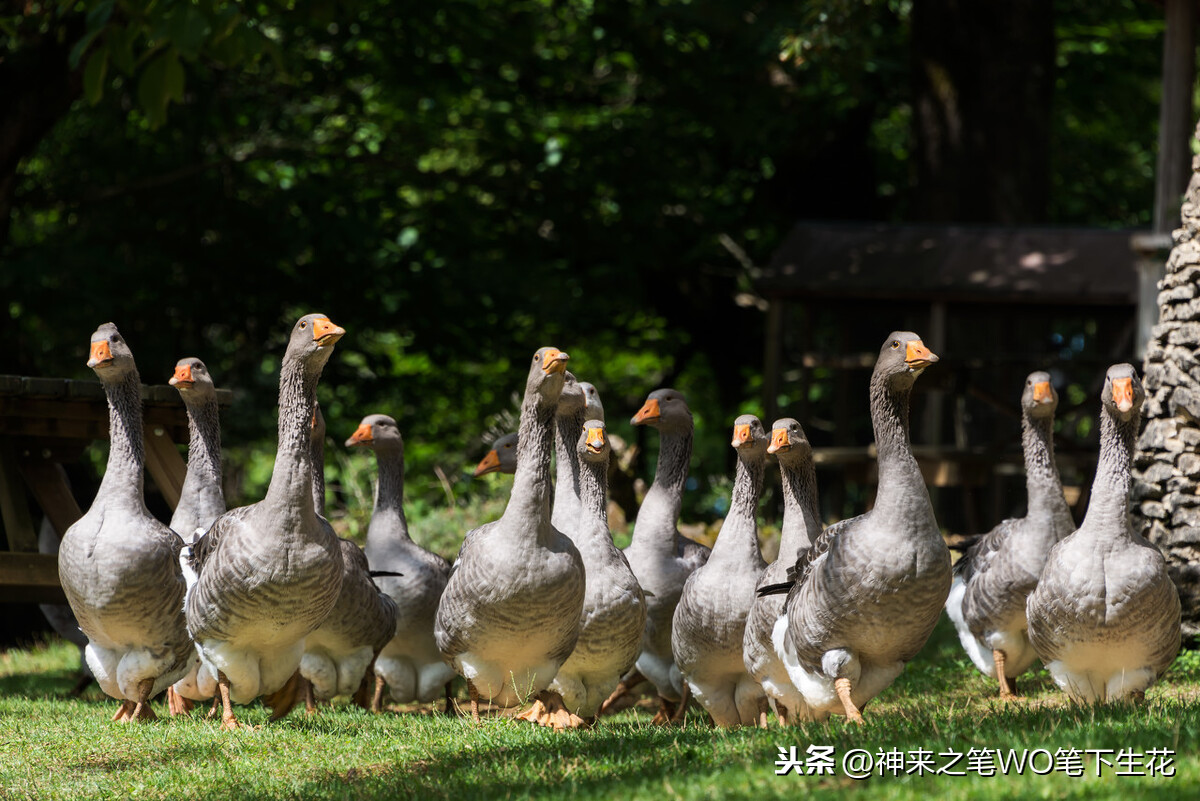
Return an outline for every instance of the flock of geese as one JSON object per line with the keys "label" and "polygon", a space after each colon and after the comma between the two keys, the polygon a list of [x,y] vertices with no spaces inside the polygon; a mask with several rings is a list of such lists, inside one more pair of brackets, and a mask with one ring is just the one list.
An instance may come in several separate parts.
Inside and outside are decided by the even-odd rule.
{"label": "flock of geese", "polygon": [[[344,330],[321,314],[308,314],[293,326],[280,373],[278,449],[268,490],[259,502],[227,511],[221,488],[220,438],[213,381],[200,359],[182,359],[171,380],[185,402],[191,431],[186,483],[169,527],[150,515],[144,503],[140,378],[128,345],[111,322],[94,331],[88,363],[104,384],[111,411],[108,467],[91,508],[64,535],[58,552],[61,583],[87,642],[84,658],[104,692],[122,702],[114,721],[152,720],[151,699],[165,690],[172,715],[209,701],[226,729],[240,727],[233,706],[261,698],[277,719],[303,700],[307,708],[340,694],[379,712],[385,693],[395,702],[452,700],[450,683],[456,673],[466,678],[472,717],[479,722],[481,700],[508,707],[533,702],[518,718],[557,728],[587,726],[647,679],[660,696],[656,723],[678,721],[693,697],[718,726],[766,725],[772,709],[782,725],[839,715],[861,723],[863,707],[892,683],[925,643],[945,607],[977,669],[998,680],[1000,698],[1014,697],[1016,679],[1040,658],[1069,698],[1087,702],[1141,697],[1173,660],[1180,646],[1180,603],[1159,551],[1131,529],[1127,514],[1131,456],[1145,392],[1130,364],[1109,368],[1101,398],[1099,463],[1085,521],[1075,529],[1055,466],[1052,429],[1057,397],[1046,373],[1031,373],[1021,398],[1029,513],[980,536],[953,565],[908,438],[909,399],[915,380],[938,359],[912,332],[893,332],[882,347],[870,381],[870,404],[878,456],[878,492],[870,512],[823,528],[811,447],[800,422],[784,417],[768,429],[752,414],[733,421],[736,473],[729,510],[711,550],[682,536],[677,527],[692,448],[693,420],[683,395],[669,388],[652,392],[632,421],[658,429],[661,440],[655,476],[636,518],[631,546],[616,549],[605,516],[610,443],[598,391],[567,372],[568,354],[550,346],[538,349],[529,365],[517,433],[499,439],[475,473],[514,472],[511,496],[501,517],[467,532],[454,565],[412,542],[403,510],[404,443],[395,420],[381,413],[366,416],[345,445],[374,450],[379,475],[365,549],[337,537],[325,518],[322,468],[325,427],[315,396],[320,375]],[[779,558],[767,566],[759,551],[756,518],[770,454],[783,479],[784,510]]]}

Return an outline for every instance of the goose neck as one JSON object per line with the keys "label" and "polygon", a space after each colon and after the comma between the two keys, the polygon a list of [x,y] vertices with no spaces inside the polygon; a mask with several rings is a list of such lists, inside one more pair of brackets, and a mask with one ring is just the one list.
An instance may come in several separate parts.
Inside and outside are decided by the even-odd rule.
{"label": "goose neck", "polygon": [[912,452],[909,436],[909,405],[913,379],[895,378],[890,383],[886,377],[877,373],[872,376],[870,402],[878,459],[878,487],[875,508],[885,515],[901,515],[903,520],[912,516],[911,508],[918,505],[930,507],[927,491],[917,462]]}
{"label": "goose neck", "polygon": [[516,469],[509,502],[504,513],[503,518],[537,523],[538,538],[544,539],[551,536],[549,523],[551,487],[550,476],[550,454],[553,446],[555,406],[551,403],[544,403],[536,393],[528,393],[522,407],[517,448]]}
{"label": "goose neck", "polygon": [[1055,461],[1053,438],[1053,418],[1049,415],[1035,419],[1025,414],[1022,421],[1022,436],[1029,514],[1033,516],[1053,516],[1064,512],[1069,513]]}
{"label": "goose neck", "polygon": [[[376,455],[378,474],[375,490],[372,520],[391,521],[395,524],[378,529],[387,531],[392,535],[405,539],[409,539],[406,519],[403,508],[404,484],[404,468],[403,455],[397,450],[376,448]],[[370,531],[375,531],[376,527],[372,526]],[[368,541],[372,538],[369,530]]]}
{"label": "goose neck", "polygon": [[607,459],[599,462],[584,461],[580,466],[580,485],[581,507],[579,522],[574,533],[578,540],[601,539],[611,544],[611,537],[608,526],[607,509]]}
{"label": "goose neck", "polygon": [[308,370],[302,360],[289,357],[284,360],[280,377],[278,435],[278,445],[275,463],[265,500],[268,508],[278,511],[294,510],[304,517],[315,518],[311,427],[320,372]]}
{"label": "goose neck", "polygon": [[576,412],[555,415],[555,429],[556,475],[552,514],[552,524],[565,533],[573,528],[580,515],[581,504],[580,465],[575,449],[584,421],[585,409],[581,406]]}
{"label": "goose neck", "polygon": [[765,460],[761,454],[739,455],[735,470],[735,479],[732,491],[730,507],[717,539],[713,546],[711,559],[720,562],[727,559],[733,559],[738,561],[761,560],[757,536],[757,509],[762,490],[765,467]]}
{"label": "goose neck", "polygon": [[682,504],[682,497],[687,478],[693,443],[693,432],[689,430],[682,432],[667,431],[661,433],[655,476],[639,510],[634,527],[633,542],[639,546],[653,546],[674,552],[677,546],[677,524]]}
{"label": "goose neck", "polygon": [[784,510],[780,544],[779,557],[793,561],[800,550],[809,548],[822,531],[819,509],[815,465],[810,457],[799,460],[779,459],[781,473]]}
{"label": "goose neck", "polygon": [[1130,528],[1128,521],[1128,497],[1132,481],[1131,474],[1132,452],[1140,419],[1137,415],[1126,421],[1115,420],[1105,406],[1100,417],[1100,450],[1088,508],[1083,527],[1099,535],[1128,536]]}
{"label": "goose neck", "polygon": [[[186,517],[188,512],[202,509],[223,510],[225,506],[222,485],[222,467],[218,404],[215,397],[210,396],[197,403],[184,402],[189,423],[189,442],[187,470],[176,515]],[[191,532],[178,532],[183,536]]]}
{"label": "goose neck", "polygon": [[141,386],[139,374],[136,369],[131,369],[127,374],[115,380],[103,382],[109,406],[109,434],[110,446],[106,470],[97,497],[121,500],[137,504],[144,504],[144,448],[143,419],[140,390]]}

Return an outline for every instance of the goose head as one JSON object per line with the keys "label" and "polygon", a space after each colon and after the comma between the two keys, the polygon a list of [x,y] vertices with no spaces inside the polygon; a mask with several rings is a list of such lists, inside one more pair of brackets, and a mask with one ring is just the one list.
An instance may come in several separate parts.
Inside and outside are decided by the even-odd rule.
{"label": "goose head", "polygon": [[570,371],[565,371],[562,390],[558,400],[556,415],[563,417],[569,417],[586,408],[586,395],[581,384]]}
{"label": "goose head", "polygon": [[1058,396],[1053,386],[1050,374],[1043,371],[1036,371],[1028,375],[1021,399],[1021,406],[1024,414],[1032,418],[1040,418],[1053,417],[1058,403]]}
{"label": "goose head", "polygon": [[752,414],[744,414],[735,419],[731,444],[737,451],[739,458],[765,455],[771,442],[760,419]]}
{"label": "goose head", "polygon": [[771,441],[767,449],[768,453],[774,454],[780,459],[797,460],[812,454],[812,447],[802,427],[798,421],[792,418],[782,418],[775,421],[772,427]]}
{"label": "goose head", "polygon": [[328,316],[320,313],[312,313],[303,316],[295,324],[290,335],[285,360],[292,359],[301,361],[318,370],[322,369],[332,353],[334,346],[345,333],[345,329],[333,323]]}
{"label": "goose head", "polygon": [[388,450],[397,450],[402,454],[404,447],[403,439],[396,421],[390,416],[383,414],[372,414],[364,417],[357,428],[345,442],[345,447],[364,447],[373,449],[377,451]]}
{"label": "goose head", "polygon": [[184,400],[193,403],[203,402],[215,396],[215,386],[213,380],[204,363],[200,359],[193,357],[186,357],[178,361],[175,367],[174,372],[168,383],[179,391]]}
{"label": "goose head", "polygon": [[928,349],[917,334],[910,332],[896,331],[889,335],[882,348],[874,371],[879,373],[891,383],[896,383],[901,386],[910,386],[928,366],[938,361],[939,357]]}
{"label": "goose head", "polygon": [[91,336],[90,352],[87,366],[93,369],[102,381],[116,380],[125,376],[136,369],[132,353],[124,339],[120,334],[115,324],[109,322],[100,325]]}
{"label": "goose head", "polygon": [[577,446],[577,451],[581,459],[594,463],[607,463],[611,447],[606,432],[605,422],[597,419],[592,419],[585,422]]}
{"label": "goose head", "polygon": [[598,391],[594,385],[588,382],[579,382],[579,386],[583,390],[585,398],[585,410],[590,419],[604,421],[604,409]]}
{"label": "goose head", "polygon": [[1114,419],[1125,422],[1135,418],[1140,414],[1140,410],[1145,397],[1144,389],[1137,375],[1137,371],[1130,363],[1114,364],[1108,369],[1102,393],[1102,403]]}
{"label": "goose head", "polygon": [[649,425],[662,431],[691,429],[693,423],[692,414],[682,394],[675,389],[663,388],[650,393],[643,405],[631,420],[633,425]]}
{"label": "goose head", "polygon": [[570,355],[554,347],[549,346],[538,349],[533,356],[526,384],[526,396],[537,395],[538,405],[543,407],[557,404],[559,396],[562,392],[566,377],[566,366]]}
{"label": "goose head", "polygon": [[515,473],[516,469],[518,437],[518,433],[511,433],[502,436],[495,440],[491,449],[479,463],[472,474],[477,477],[494,472],[509,474]]}

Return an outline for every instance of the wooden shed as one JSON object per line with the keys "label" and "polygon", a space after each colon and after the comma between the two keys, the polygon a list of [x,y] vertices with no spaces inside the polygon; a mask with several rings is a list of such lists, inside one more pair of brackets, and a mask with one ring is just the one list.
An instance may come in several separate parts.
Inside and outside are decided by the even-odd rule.
{"label": "wooden shed", "polygon": [[1132,232],[1093,229],[798,222],[756,281],[756,289],[769,305],[765,351],[764,400],[769,416],[792,415],[804,424],[817,450],[825,517],[834,519],[863,510],[875,478],[866,384],[880,346],[892,330],[915,330],[942,359],[918,381],[912,413],[913,440],[943,526],[955,533],[975,533],[1024,508],[1018,401],[1026,376],[1037,368],[1051,371],[1060,394],[1058,461],[1078,510],[1084,506],[1095,453],[1095,419],[1104,372],[1114,362],[1135,361],[1140,256],[1131,245]]}

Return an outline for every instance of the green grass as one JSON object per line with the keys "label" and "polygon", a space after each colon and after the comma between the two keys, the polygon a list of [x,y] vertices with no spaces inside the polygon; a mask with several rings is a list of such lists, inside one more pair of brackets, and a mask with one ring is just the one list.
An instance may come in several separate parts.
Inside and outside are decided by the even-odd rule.
{"label": "green grass", "polygon": [[[588,731],[556,733],[493,717],[478,729],[463,719],[395,710],[376,717],[340,704],[310,717],[301,712],[259,729],[225,733],[198,716],[129,727],[108,722],[117,705],[93,688],[79,700],[62,698],[73,684],[77,651],[58,642],[0,654],[0,798],[301,798],[305,799],[480,798],[631,798],[664,799],[805,797],[952,798],[1196,798],[1200,784],[1200,653],[1186,652],[1141,706],[1081,707],[1067,706],[1044,672],[1022,679],[1023,700],[1005,705],[993,699],[995,688],[968,665],[946,620],[897,683],[867,708],[867,726],[851,729],[840,720],[791,729],[719,731],[707,728],[702,714],[692,710],[683,728],[651,728],[648,708],[630,709]],[[874,754],[892,749],[967,752],[970,748],[1031,749],[1170,749],[1175,752],[1173,777],[1117,776],[1110,767],[1097,779],[1092,758],[1084,757],[1085,778],[1051,775],[881,776],[859,781],[842,776],[841,756],[856,747]],[[809,744],[836,747],[836,776],[774,776],[778,746],[796,745],[802,756]],[[245,723],[266,724],[266,711],[257,705],[238,710]]]}

